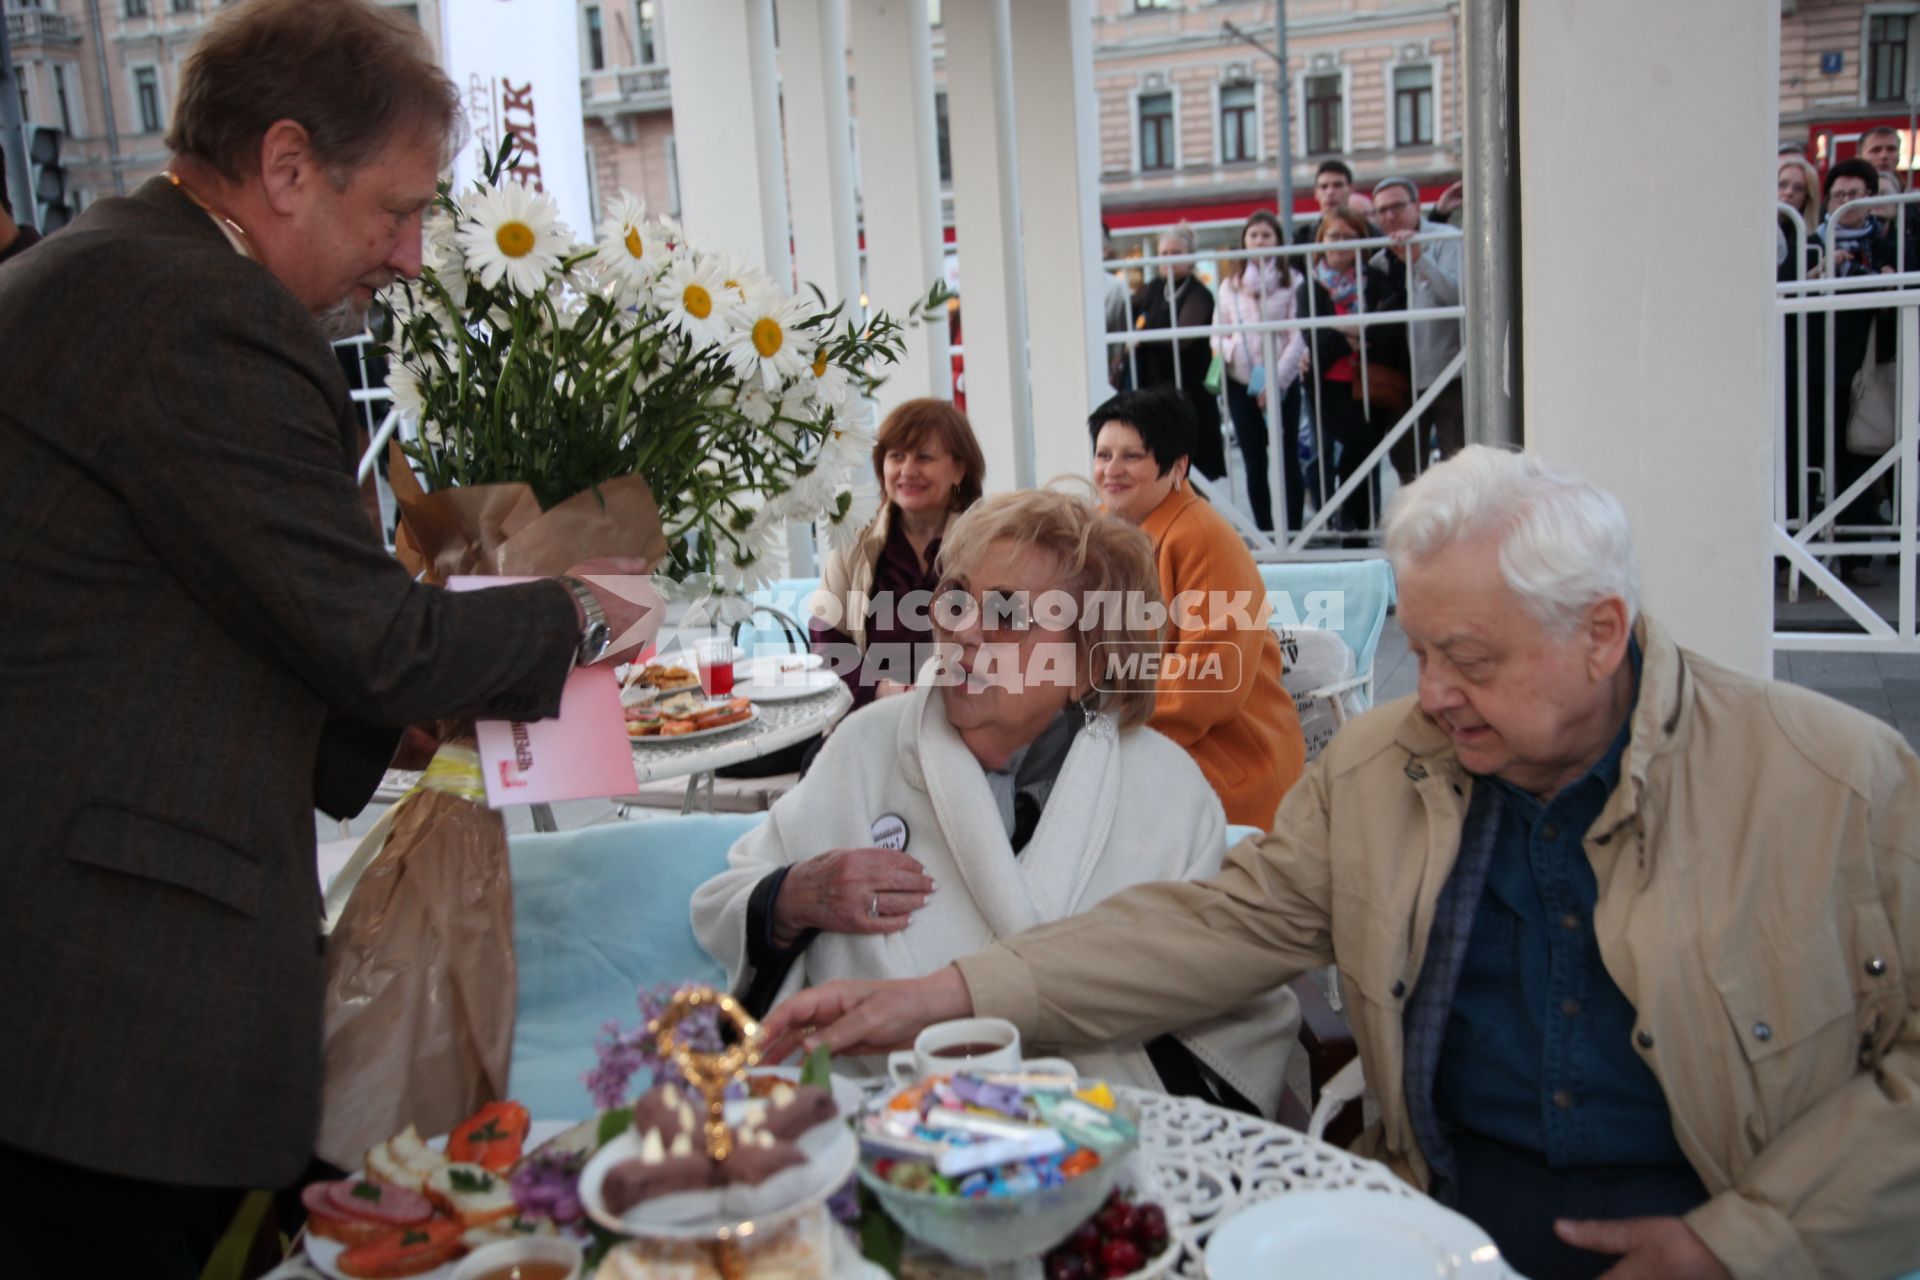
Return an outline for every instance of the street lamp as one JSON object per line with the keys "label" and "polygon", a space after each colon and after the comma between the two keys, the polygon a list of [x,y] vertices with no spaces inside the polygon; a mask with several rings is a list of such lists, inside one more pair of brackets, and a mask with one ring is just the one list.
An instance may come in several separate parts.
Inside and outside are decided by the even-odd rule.
{"label": "street lamp", "polygon": [[1275,46],[1271,48],[1230,21],[1223,21],[1222,28],[1228,37],[1247,43],[1276,62],[1278,155],[1279,175],[1277,187],[1279,213],[1288,243],[1293,240],[1294,221],[1289,84],[1285,0],[1274,0]]}

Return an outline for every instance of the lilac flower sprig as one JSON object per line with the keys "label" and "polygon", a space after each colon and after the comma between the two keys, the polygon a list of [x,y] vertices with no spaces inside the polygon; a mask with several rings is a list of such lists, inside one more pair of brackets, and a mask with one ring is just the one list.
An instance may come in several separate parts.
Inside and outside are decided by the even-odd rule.
{"label": "lilac flower sprig", "polygon": [[563,1227],[580,1222],[585,1211],[578,1190],[579,1175],[587,1160],[585,1152],[540,1151],[525,1160],[511,1177],[510,1186],[517,1211],[522,1218],[531,1220],[546,1218]]}
{"label": "lilac flower sprig", "polygon": [[[597,1107],[604,1111],[628,1105],[632,1083],[644,1067],[650,1074],[649,1084],[685,1083],[676,1063],[660,1054],[652,1029],[678,993],[698,986],[690,984],[662,984],[639,993],[637,1003],[642,1022],[632,1029],[622,1029],[617,1021],[607,1021],[596,1040],[597,1065],[581,1077]],[[719,1052],[724,1048],[717,1009],[709,1007],[696,1010],[681,1021],[677,1030],[682,1043],[700,1052]]]}

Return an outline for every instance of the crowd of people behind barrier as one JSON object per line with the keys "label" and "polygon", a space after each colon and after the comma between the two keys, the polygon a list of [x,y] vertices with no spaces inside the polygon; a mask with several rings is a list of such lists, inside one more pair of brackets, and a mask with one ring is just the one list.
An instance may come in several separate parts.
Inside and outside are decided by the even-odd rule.
{"label": "crowd of people behind barrier", "polygon": [[[1457,316],[1387,325],[1364,322],[1366,314],[1453,308],[1460,304],[1461,236],[1445,219],[1459,210],[1457,184],[1426,214],[1412,180],[1385,178],[1367,195],[1354,191],[1350,166],[1331,158],[1320,165],[1315,184],[1318,217],[1294,228],[1293,246],[1325,245],[1324,250],[1284,252],[1289,236],[1275,213],[1257,209],[1246,219],[1230,256],[1220,259],[1217,294],[1196,269],[1197,237],[1185,223],[1161,234],[1152,271],[1134,290],[1117,274],[1108,292],[1107,329],[1143,335],[1111,347],[1110,374],[1119,388],[1176,385],[1193,406],[1200,430],[1192,461],[1195,472],[1217,482],[1228,475],[1221,425],[1230,424],[1245,468],[1247,505],[1264,532],[1276,528],[1269,475],[1269,438],[1278,435],[1286,530],[1303,528],[1309,494],[1321,505],[1362,472],[1365,461],[1422,393],[1439,381],[1462,344]],[[1465,443],[1460,381],[1451,377],[1389,454],[1400,481],[1409,482],[1436,456],[1451,456]],[[1378,522],[1380,497],[1369,474],[1341,501],[1328,526],[1350,544],[1365,545]],[[1213,334],[1152,340],[1150,331],[1210,328]],[[1316,319],[1352,316],[1355,323],[1316,328]],[[1353,250],[1330,247],[1348,241],[1386,242]]]}
{"label": "crowd of people behind barrier", "polygon": [[[1888,447],[1871,428],[1872,399],[1890,408],[1897,354],[1897,311],[1891,307],[1790,315],[1784,319],[1784,450],[1786,477],[1785,521],[1798,523],[1818,518],[1865,475]],[[1899,175],[1900,138],[1895,130],[1882,126],[1864,133],[1855,156],[1829,164],[1824,176],[1795,143],[1782,146],[1777,171],[1777,282],[1784,285],[1898,275],[1920,268],[1920,212],[1904,202],[1878,206],[1860,203],[1874,196],[1899,197],[1906,189]],[[1864,538],[1859,527],[1886,523],[1880,507],[1890,491],[1884,475],[1843,505],[1829,531],[1839,542]],[[1854,557],[1841,567],[1842,580],[1858,588],[1880,585],[1870,558]]]}

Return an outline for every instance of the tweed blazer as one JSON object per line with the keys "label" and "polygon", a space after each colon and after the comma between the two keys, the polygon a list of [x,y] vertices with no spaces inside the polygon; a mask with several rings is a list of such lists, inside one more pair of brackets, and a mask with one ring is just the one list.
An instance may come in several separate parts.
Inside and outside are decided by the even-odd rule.
{"label": "tweed blazer", "polygon": [[366,802],[405,724],[456,715],[531,718],[554,713],[579,630],[572,601],[558,584],[538,583],[458,596],[418,584],[382,549],[353,483],[358,434],[339,366],[317,324],[265,268],[235,253],[214,223],[162,178],[124,199],[101,200],[71,226],[0,270],[0,487],[0,898],[8,913],[0,953],[0,1142],[110,1173],[182,1184],[280,1186],[303,1171],[318,1119],[323,958],[312,810],[351,814]]}

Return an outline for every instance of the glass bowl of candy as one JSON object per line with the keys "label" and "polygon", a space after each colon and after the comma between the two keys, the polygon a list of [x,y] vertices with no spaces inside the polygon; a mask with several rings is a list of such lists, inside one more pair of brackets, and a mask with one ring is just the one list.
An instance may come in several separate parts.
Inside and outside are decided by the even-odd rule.
{"label": "glass bowl of candy", "polygon": [[1059,1244],[1103,1207],[1138,1143],[1138,1114],[1103,1083],[1036,1073],[961,1073],[927,1077],[865,1105],[858,1121],[861,1155],[857,1174],[905,1234],[971,1265],[988,1266],[1036,1256]]}

